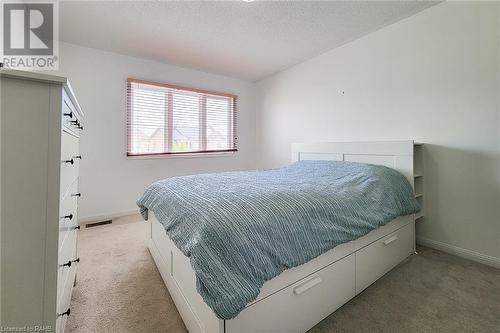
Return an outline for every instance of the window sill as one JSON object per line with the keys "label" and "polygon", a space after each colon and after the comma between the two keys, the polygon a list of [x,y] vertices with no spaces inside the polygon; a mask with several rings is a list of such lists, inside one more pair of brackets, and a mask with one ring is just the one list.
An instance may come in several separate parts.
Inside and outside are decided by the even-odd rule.
{"label": "window sill", "polygon": [[162,159],[172,159],[195,158],[211,158],[230,157],[234,157],[238,151],[233,151],[229,152],[221,152],[199,153],[195,153],[173,154],[168,154],[146,155],[126,156],[126,159],[131,160],[139,160]]}

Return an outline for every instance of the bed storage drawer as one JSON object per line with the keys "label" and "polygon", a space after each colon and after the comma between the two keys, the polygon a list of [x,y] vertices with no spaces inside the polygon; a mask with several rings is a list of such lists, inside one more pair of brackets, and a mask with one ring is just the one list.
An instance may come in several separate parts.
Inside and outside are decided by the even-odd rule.
{"label": "bed storage drawer", "polygon": [[371,284],[390,270],[404,259],[409,256],[414,252],[414,221],[405,226],[361,249],[356,252],[356,294],[358,294]]}
{"label": "bed storage drawer", "polygon": [[151,226],[152,239],[156,245],[159,249],[165,260],[169,269],[169,275],[172,276],[171,259],[172,255],[171,250],[173,246],[175,246],[167,235],[165,229],[159,222],[154,222],[156,223],[151,223],[150,228]]}
{"label": "bed storage drawer", "polygon": [[235,319],[226,321],[226,333],[261,332],[305,332],[349,300],[355,295],[355,255],[352,254],[336,262],[329,265],[318,271],[270,296],[245,308]]}

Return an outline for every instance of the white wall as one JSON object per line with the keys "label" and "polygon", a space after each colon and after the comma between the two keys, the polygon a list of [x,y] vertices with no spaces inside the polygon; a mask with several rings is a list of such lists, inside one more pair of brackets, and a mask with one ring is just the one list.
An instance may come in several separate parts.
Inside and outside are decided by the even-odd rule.
{"label": "white wall", "polygon": [[418,237],[494,257],[500,258],[500,171],[499,46],[499,5],[495,3],[449,2],[438,5],[257,83],[257,149],[260,167],[272,167],[284,165],[290,160],[290,142],[412,139],[426,143],[427,218],[418,225]]}
{"label": "white wall", "polygon": [[[81,150],[83,157],[80,170],[80,187],[82,194],[80,209],[80,218],[85,219],[137,211],[135,201],[142,193],[146,186],[156,180],[172,176],[199,173],[241,169],[250,169],[255,167],[255,85],[252,83],[199,71],[93,49],[62,43],[60,47],[60,74],[68,76],[85,114],[84,130],[81,140]],[[238,122],[237,126],[239,150],[234,156],[197,158],[126,159],[126,78],[132,77],[224,92],[233,93],[238,96]]]}

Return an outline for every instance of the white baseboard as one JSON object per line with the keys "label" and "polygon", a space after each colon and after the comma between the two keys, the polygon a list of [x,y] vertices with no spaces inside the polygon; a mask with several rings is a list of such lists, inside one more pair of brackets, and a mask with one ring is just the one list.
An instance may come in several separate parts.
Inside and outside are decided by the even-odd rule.
{"label": "white baseboard", "polygon": [[417,244],[421,245],[454,255],[474,261],[493,267],[500,268],[500,258],[495,257],[459,247],[441,242],[421,237],[417,237]]}
{"label": "white baseboard", "polygon": [[139,210],[137,208],[136,210],[124,212],[115,213],[102,215],[90,216],[79,218],[79,224],[81,225],[90,222],[97,222],[115,219],[121,217],[139,214]]}

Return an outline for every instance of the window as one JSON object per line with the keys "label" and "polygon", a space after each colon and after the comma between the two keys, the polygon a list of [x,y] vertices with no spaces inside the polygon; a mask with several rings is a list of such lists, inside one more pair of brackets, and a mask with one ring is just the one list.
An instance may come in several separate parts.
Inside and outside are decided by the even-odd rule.
{"label": "window", "polygon": [[132,79],[127,79],[128,126],[128,141],[127,156],[171,154],[225,152],[237,151],[236,145],[237,141],[235,128],[236,120],[236,96],[228,94],[181,87]]}

